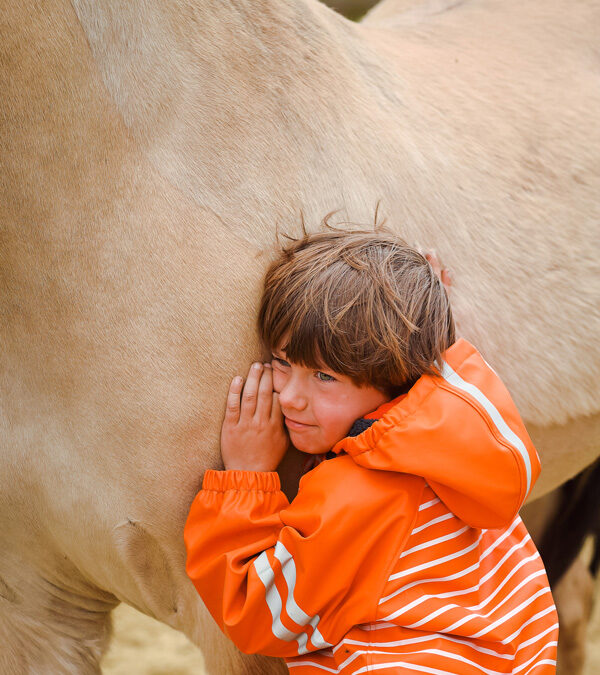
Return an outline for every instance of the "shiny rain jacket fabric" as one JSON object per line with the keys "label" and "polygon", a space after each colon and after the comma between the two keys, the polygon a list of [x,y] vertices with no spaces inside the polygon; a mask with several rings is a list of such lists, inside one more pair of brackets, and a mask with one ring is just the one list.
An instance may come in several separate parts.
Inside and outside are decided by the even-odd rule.
{"label": "shiny rain jacket fabric", "polygon": [[539,460],[508,391],[472,345],[461,339],[445,353],[440,377],[422,376],[405,396],[371,414],[377,420],[359,435],[341,440],[334,449],[335,456],[303,475],[297,497],[290,504],[281,491],[277,473],[207,471],[186,523],[187,572],[216,622],[243,652],[285,657],[291,674],[419,673],[464,675],[508,673],[543,675],[555,672],[558,619],[542,562],[517,512],[540,474]]}

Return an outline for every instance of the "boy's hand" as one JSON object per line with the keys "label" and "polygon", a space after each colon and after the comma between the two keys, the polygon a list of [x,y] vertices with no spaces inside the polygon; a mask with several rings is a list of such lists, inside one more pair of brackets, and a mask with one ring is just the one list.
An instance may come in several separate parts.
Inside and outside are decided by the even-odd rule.
{"label": "boy's hand", "polygon": [[432,250],[427,250],[423,254],[432,267],[435,273],[440,279],[445,287],[448,294],[450,293],[452,282],[451,274],[449,270],[443,266],[436,252]]}
{"label": "boy's hand", "polygon": [[274,471],[282,459],[289,445],[289,438],[285,430],[277,393],[273,392],[272,370],[269,364],[256,363],[251,366],[244,386],[242,378],[238,376],[233,379],[228,393],[225,416],[221,432],[221,449],[224,465],[227,470],[263,471]]}

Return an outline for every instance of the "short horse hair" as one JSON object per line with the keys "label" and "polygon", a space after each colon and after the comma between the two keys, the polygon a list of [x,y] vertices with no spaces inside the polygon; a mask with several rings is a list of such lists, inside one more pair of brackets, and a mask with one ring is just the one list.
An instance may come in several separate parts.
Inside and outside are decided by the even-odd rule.
{"label": "short horse hair", "polygon": [[330,231],[306,235],[283,248],[266,273],[258,320],[260,338],[268,351],[283,350],[288,360],[310,368],[326,368],[347,376],[359,386],[369,385],[393,395],[425,374],[438,374],[437,364],[442,353],[455,342],[455,327],[446,290],[426,258],[394,234],[384,231]]}

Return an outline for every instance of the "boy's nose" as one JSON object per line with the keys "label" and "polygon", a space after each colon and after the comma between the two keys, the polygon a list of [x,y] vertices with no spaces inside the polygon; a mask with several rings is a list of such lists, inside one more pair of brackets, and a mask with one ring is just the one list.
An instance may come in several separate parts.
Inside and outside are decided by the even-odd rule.
{"label": "boy's nose", "polygon": [[284,410],[287,409],[303,410],[307,404],[307,398],[297,383],[289,382],[279,391],[279,401],[280,405]]}

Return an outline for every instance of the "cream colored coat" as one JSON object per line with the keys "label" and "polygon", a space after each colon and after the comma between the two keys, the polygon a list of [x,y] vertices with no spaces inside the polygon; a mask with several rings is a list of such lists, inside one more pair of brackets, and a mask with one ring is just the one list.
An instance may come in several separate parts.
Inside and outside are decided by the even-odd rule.
{"label": "cream colored coat", "polygon": [[454,305],[461,333],[476,344],[507,383],[541,452],[544,469],[537,493],[546,492],[593,460],[599,451],[598,256],[600,169],[599,9],[597,3],[491,1],[418,5],[390,0],[374,10],[361,25],[351,24],[313,0],[187,0],[176,4],[152,0],[49,0],[42,6],[3,0],[0,16],[0,426],[2,434],[0,516],[0,672],[93,673],[107,637],[109,611],[120,599],[187,633],[204,649],[211,673],[278,673],[280,665],[242,658],[219,637],[184,573],[182,525],[204,469],[217,466],[221,406],[229,377],[257,356],[253,320],[261,277],[272,250],[276,224],[292,231],[301,211],[310,227],[331,209],[342,208],[340,219],[371,222],[377,201],[390,225],[411,242],[434,248],[454,273]]}

